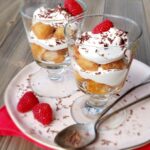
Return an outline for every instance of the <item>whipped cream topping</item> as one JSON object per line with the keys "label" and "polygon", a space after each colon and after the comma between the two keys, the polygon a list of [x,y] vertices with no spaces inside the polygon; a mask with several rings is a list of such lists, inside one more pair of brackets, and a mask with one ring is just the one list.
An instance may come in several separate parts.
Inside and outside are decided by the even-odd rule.
{"label": "whipped cream topping", "polygon": [[118,69],[103,70],[100,66],[97,71],[86,71],[81,68],[73,59],[72,61],[72,65],[75,70],[80,74],[80,76],[86,79],[90,79],[98,83],[102,83],[110,86],[115,86],[119,85],[123,80],[124,82],[125,77],[126,77],[128,70],[129,69],[116,70]]}
{"label": "whipped cream topping", "polygon": [[[35,11],[33,15],[32,23],[33,25],[39,22],[44,23],[42,24],[47,24],[57,28],[57,27],[61,26],[65,26],[68,21],[71,17],[71,13],[70,15],[61,5],[59,5],[55,8],[49,8],[41,7],[36,10]],[[31,43],[34,43],[48,50],[55,51],[60,50],[66,48],[67,48],[66,40],[64,39],[61,40],[57,39],[54,37],[47,39],[38,39],[32,30],[29,34],[28,38]]]}
{"label": "whipped cream topping", "polygon": [[37,23],[38,22],[42,22],[42,23],[57,27],[58,26],[62,26],[66,25],[66,24],[71,17],[71,14],[66,11],[61,5],[59,5],[55,8],[49,8],[41,7],[36,10],[35,11],[33,15],[33,24]]}
{"label": "whipped cream topping", "polygon": [[48,50],[53,51],[61,50],[62,49],[67,48],[67,44],[65,39],[59,40],[54,37],[53,37],[49,39],[43,39],[45,40],[39,39],[37,38],[33,31],[31,31],[28,38],[30,42],[30,43],[34,43]]}
{"label": "whipped cream topping", "polygon": [[124,53],[126,49],[125,45],[128,45],[128,40],[127,33],[114,27],[112,28],[109,29],[111,30],[102,33],[96,34],[91,33],[93,32],[84,32],[81,37],[76,42],[77,45],[79,45],[79,47],[78,49],[80,54],[85,58],[95,63],[100,64],[105,64],[110,63],[114,61],[116,61],[124,57]]}

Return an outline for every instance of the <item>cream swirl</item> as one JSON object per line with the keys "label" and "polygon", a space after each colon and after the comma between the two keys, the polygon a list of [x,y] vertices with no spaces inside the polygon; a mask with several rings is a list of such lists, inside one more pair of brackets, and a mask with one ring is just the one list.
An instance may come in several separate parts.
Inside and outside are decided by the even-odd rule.
{"label": "cream swirl", "polygon": [[64,8],[59,5],[55,8],[49,8],[41,7],[36,10],[35,11],[33,15],[33,24],[37,23],[38,22],[42,22],[42,23],[50,25],[55,27],[60,26],[65,26],[68,21],[71,17],[71,13],[70,15]]}
{"label": "cream swirl", "polygon": [[86,71],[81,68],[76,62],[77,61],[72,60],[72,65],[75,70],[79,73],[82,78],[86,79],[90,79],[98,83],[101,83],[112,86],[116,86],[120,84],[125,78],[127,74],[128,70],[127,68],[120,70],[115,69],[105,70],[101,68],[103,67],[99,67],[97,71]]}
{"label": "cream swirl", "polygon": [[98,34],[94,34],[91,32],[84,32],[81,37],[81,38],[76,41],[76,44],[79,45],[79,53],[85,58],[95,63],[100,64],[105,64],[113,62],[118,60],[124,57],[124,51],[126,50],[125,45],[128,45],[128,40],[127,33],[114,27],[112,28],[109,29],[111,30]]}
{"label": "cream swirl", "polygon": [[62,49],[67,48],[67,44],[65,39],[63,39],[59,40],[54,37],[47,39],[42,40],[44,39],[38,39],[34,33],[35,32],[31,31],[28,37],[28,38],[30,42],[30,43],[34,43],[46,49],[47,50],[53,51],[57,51]]}

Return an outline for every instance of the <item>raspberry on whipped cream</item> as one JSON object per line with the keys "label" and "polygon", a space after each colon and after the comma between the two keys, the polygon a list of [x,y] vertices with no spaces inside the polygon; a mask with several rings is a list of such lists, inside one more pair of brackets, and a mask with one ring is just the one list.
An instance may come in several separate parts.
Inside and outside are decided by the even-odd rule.
{"label": "raspberry on whipped cream", "polygon": [[120,59],[124,56],[124,51],[127,50],[123,47],[126,45],[128,45],[128,42],[127,33],[114,27],[112,28],[111,28],[107,31],[102,33],[96,34],[92,33],[91,31],[87,32],[84,32],[81,37],[81,38],[76,41],[76,44],[79,44],[79,53],[84,57],[89,60],[99,64],[105,64],[110,63],[114,61],[116,61]]}

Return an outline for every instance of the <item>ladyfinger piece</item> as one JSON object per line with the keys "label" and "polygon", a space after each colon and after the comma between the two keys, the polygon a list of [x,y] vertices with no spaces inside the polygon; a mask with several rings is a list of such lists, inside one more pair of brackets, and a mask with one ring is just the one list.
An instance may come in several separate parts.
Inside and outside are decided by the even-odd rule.
{"label": "ladyfinger piece", "polygon": [[37,37],[37,38],[42,39],[46,39],[50,38],[53,34],[55,30],[55,28],[50,26],[51,25],[42,24],[44,23],[38,22],[40,23],[36,23],[36,24],[32,26],[32,30]]}

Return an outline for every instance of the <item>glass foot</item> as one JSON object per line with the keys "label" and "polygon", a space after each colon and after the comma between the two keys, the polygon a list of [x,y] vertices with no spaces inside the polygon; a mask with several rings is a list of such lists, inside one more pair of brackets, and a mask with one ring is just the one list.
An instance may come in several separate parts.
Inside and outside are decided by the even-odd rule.
{"label": "glass foot", "polygon": [[29,80],[30,85],[33,91],[38,95],[44,97],[59,98],[63,98],[69,96],[75,92],[78,89],[76,85],[75,80],[73,76],[72,71],[68,69],[68,70],[63,73],[62,74],[61,78],[57,80],[51,80],[49,76],[48,71],[45,69],[41,68],[41,69],[33,74],[30,75]]}
{"label": "glass foot", "polygon": [[[73,104],[71,112],[72,114],[73,119],[78,123],[88,123],[95,122],[100,114],[108,104],[109,105],[111,100],[110,99],[109,103],[103,107],[93,107],[89,106],[86,104],[87,100],[89,97],[87,94],[76,99]],[[116,128],[123,123],[126,117],[126,111],[121,111],[121,112],[113,116],[102,124],[101,129],[104,130],[112,129]],[[123,104],[121,103],[119,103],[111,109],[108,113],[110,113],[119,108],[122,107]]]}

